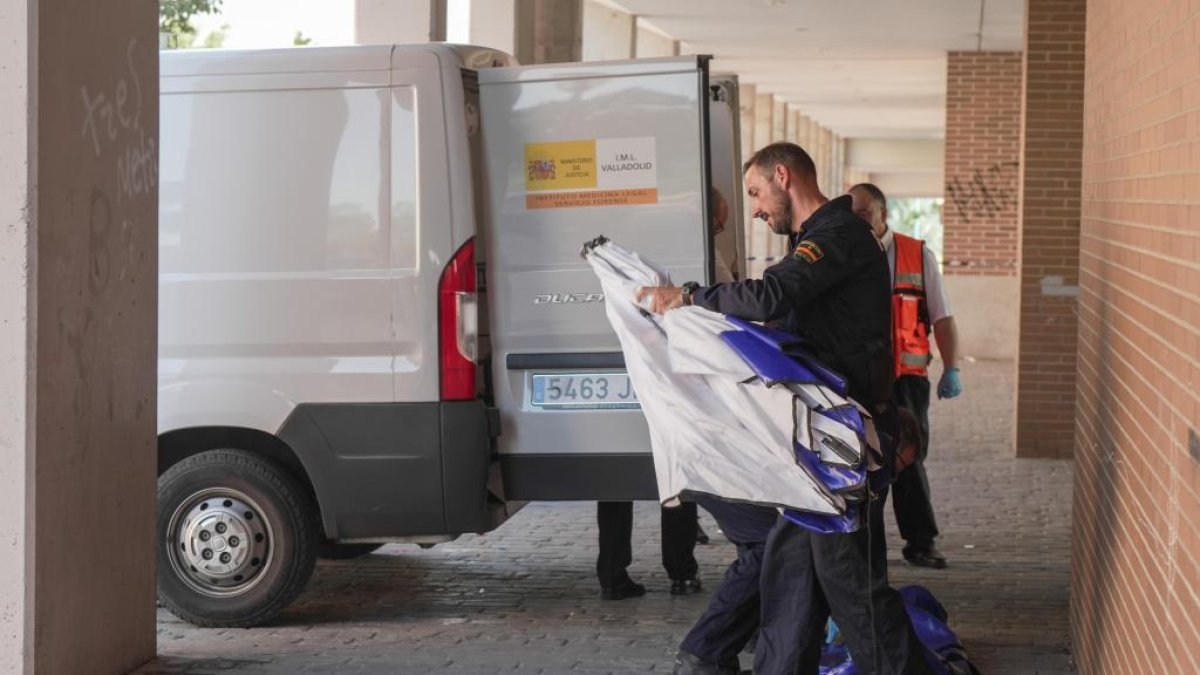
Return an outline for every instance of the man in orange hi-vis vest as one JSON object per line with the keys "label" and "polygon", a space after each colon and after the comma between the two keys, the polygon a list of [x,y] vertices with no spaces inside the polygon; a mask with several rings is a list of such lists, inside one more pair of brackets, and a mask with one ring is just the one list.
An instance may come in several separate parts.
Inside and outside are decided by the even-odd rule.
{"label": "man in orange hi-vis vest", "polygon": [[944,361],[944,369],[936,391],[940,399],[957,397],[963,389],[957,363],[957,332],[944,293],[937,258],[921,241],[895,232],[888,228],[886,197],[874,184],[862,183],[850,189],[855,213],[868,222],[887,252],[893,279],[893,347],[895,355],[896,378],[893,401],[914,415],[923,433],[914,461],[897,476],[892,487],[893,507],[901,537],[906,541],[903,556],[911,564],[940,569],[946,567],[946,558],[934,547],[938,532],[923,462],[927,452],[929,435],[928,412],[930,397],[928,366],[932,358],[929,339],[931,331]]}

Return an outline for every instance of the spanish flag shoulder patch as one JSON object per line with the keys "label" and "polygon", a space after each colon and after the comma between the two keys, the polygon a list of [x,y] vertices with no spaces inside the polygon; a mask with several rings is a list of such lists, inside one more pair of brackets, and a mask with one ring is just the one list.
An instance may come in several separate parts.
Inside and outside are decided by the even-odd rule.
{"label": "spanish flag shoulder patch", "polygon": [[816,243],[810,240],[804,240],[797,245],[793,252],[793,257],[800,261],[810,263],[815,263],[821,259],[824,254],[820,246]]}

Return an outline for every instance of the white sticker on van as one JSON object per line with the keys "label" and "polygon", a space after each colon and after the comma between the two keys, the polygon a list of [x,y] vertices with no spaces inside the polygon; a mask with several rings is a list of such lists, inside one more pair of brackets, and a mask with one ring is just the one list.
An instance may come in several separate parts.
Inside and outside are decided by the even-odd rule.
{"label": "white sticker on van", "polygon": [[525,171],[526,207],[530,209],[628,205],[657,203],[657,184],[655,142],[654,137],[632,137],[532,143],[525,144]]}

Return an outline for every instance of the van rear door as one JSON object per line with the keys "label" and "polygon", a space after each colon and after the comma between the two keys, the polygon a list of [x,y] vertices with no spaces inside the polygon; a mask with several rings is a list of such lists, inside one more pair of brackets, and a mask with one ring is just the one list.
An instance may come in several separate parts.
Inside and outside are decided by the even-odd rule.
{"label": "van rear door", "polygon": [[501,415],[500,453],[507,499],[656,499],[647,426],[625,372],[619,343],[607,320],[599,282],[580,256],[581,244],[601,234],[667,267],[676,284],[691,280],[705,282],[713,277],[712,239],[710,235],[709,87],[706,57],[488,69],[479,72],[487,196],[484,216],[486,269],[492,340],[493,394]]}

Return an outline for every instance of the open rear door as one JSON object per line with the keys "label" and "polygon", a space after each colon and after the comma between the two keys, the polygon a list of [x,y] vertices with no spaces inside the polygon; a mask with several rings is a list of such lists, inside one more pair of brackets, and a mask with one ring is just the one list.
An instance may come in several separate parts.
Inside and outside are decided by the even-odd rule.
{"label": "open rear door", "polygon": [[601,234],[667,267],[675,283],[713,279],[712,239],[710,232],[709,83],[705,57],[488,69],[479,73],[487,196],[483,219],[493,361],[493,391],[501,416],[500,449],[506,499],[656,499],[647,426],[625,372],[619,343],[606,318],[599,281],[579,255],[583,243]]}

